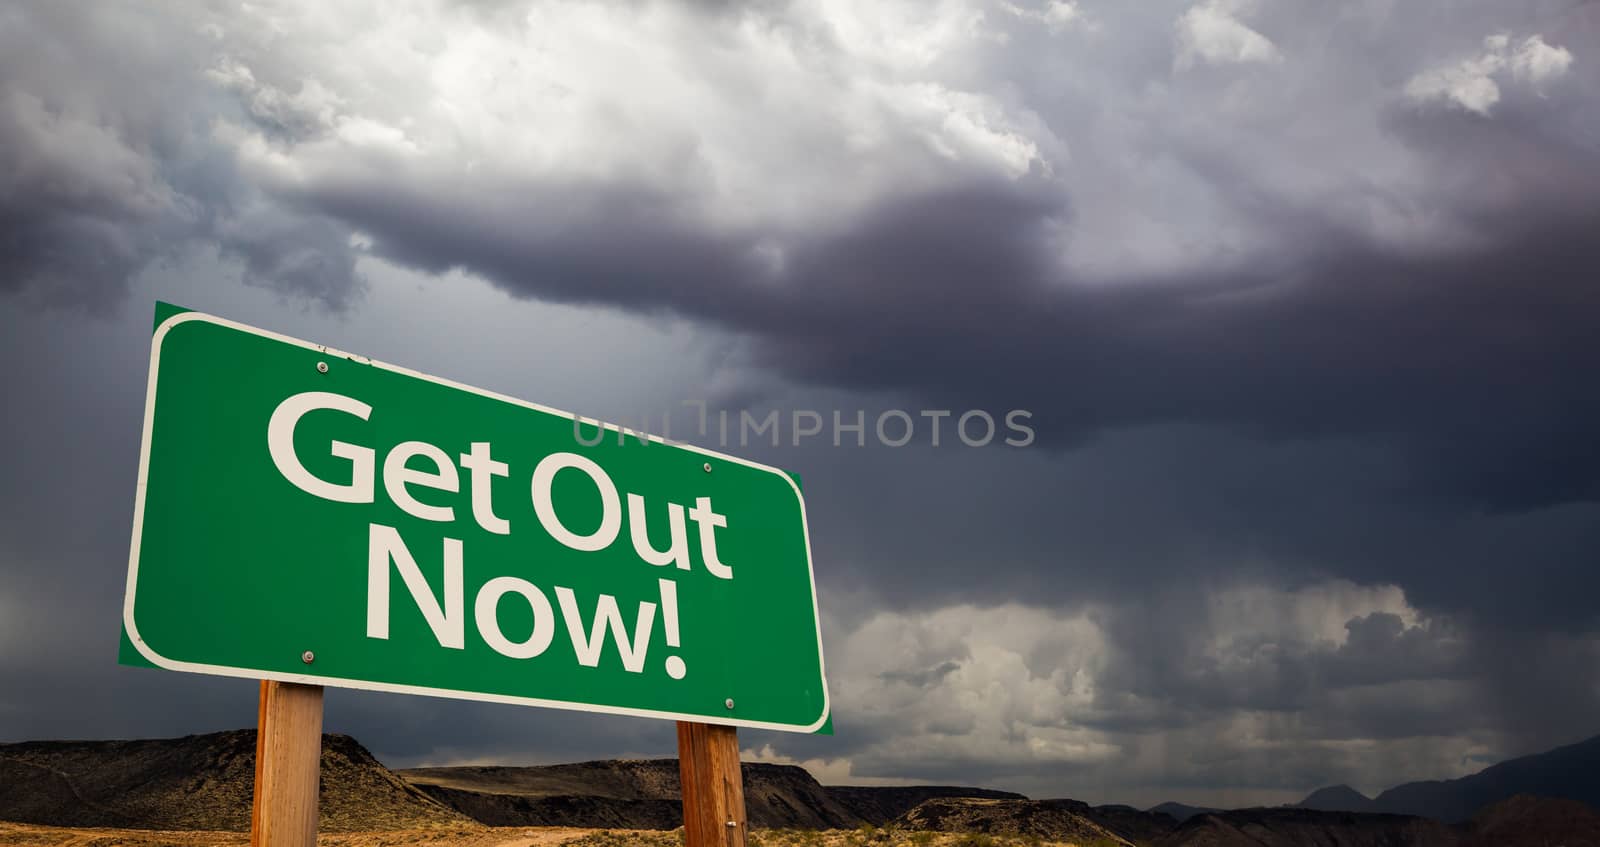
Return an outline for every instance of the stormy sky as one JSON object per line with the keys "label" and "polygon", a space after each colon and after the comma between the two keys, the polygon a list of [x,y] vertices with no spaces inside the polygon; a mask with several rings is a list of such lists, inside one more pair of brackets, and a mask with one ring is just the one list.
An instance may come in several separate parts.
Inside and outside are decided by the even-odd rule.
{"label": "stormy sky", "polygon": [[[694,409],[821,414],[822,436],[727,448],[798,472],[805,479],[837,736],[740,733],[750,757],[804,763],[826,782],[970,782],[1098,802],[1280,803],[1336,781],[1371,792],[1408,779],[1457,777],[1497,760],[1600,734],[1600,392],[1600,2],[1468,0],[889,0],[318,3],[10,4],[0,10],[0,445],[0,740],[175,735],[249,725],[256,715],[253,685],[115,665],[153,304],[158,298],[592,417],[626,422],[670,413],[686,435]],[[354,734],[392,766],[674,754],[668,723],[333,690],[327,728]],[[970,447],[953,435],[954,416],[1028,410],[1032,444]],[[870,424],[885,409],[907,409],[920,426],[906,447],[880,445]],[[868,420],[868,446],[833,442],[833,412]],[[953,411],[936,447],[921,411]]]}

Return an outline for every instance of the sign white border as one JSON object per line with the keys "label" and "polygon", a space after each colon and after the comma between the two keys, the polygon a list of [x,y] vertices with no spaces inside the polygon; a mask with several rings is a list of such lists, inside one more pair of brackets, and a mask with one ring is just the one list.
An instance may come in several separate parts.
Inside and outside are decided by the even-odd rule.
{"label": "sign white border", "polygon": [[[163,320],[153,334],[123,617],[123,624],[134,648],[151,663],[162,669],[234,677],[522,705],[793,732],[813,733],[827,723],[832,710],[823,660],[819,613],[803,495],[790,476],[776,468],[686,444],[670,445],[725,462],[731,462],[778,475],[794,490],[801,514],[823,698],[823,711],[809,727],[728,717],[660,711],[357,680],[178,661],[159,655],[139,635],[135,624],[134,609],[160,355],[164,338],[176,325],[197,320],[289,344],[544,413],[576,420],[573,414],[367,358],[196,311],[185,311]],[[615,424],[593,421],[610,431],[621,432]],[[661,437],[649,435],[650,441],[665,444]]]}

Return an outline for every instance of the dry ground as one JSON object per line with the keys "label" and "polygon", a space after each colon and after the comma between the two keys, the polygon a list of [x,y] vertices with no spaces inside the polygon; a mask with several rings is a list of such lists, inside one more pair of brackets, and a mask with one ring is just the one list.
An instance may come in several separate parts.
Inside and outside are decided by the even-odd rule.
{"label": "dry ground", "polygon": [[[682,847],[682,831],[601,830],[551,827],[497,828],[474,826],[371,832],[321,834],[318,844],[327,847]],[[31,847],[248,847],[249,833],[205,831],[160,831],[96,828],[63,828],[0,821],[0,845]],[[1097,847],[1014,837],[901,831],[863,826],[861,830],[757,830],[751,833],[750,847]]]}
{"label": "dry ground", "polygon": [[[477,826],[374,832],[326,833],[319,836],[319,844],[331,847],[556,847],[589,835],[590,830],[557,828],[493,828]],[[65,828],[0,822],[0,845],[16,845],[30,847],[212,847],[249,847],[249,833],[206,831],[163,831],[98,828]]]}

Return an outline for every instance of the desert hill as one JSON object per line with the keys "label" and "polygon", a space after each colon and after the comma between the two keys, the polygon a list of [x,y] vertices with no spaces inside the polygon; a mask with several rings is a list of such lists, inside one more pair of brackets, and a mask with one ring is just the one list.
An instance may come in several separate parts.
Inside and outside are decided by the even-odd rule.
{"label": "desert hill", "polygon": [[899,817],[925,801],[937,798],[960,797],[990,799],[1027,800],[1022,794],[988,789],[944,786],[827,786],[826,791],[854,814],[873,825],[882,825]]}
{"label": "desert hill", "polygon": [[1218,813],[1225,810],[1209,807],[1199,807],[1176,802],[1165,802],[1149,808],[1148,812],[1168,815],[1181,823],[1196,815]]}
{"label": "desert hill", "polygon": [[[677,760],[591,762],[531,768],[436,768],[391,772],[349,735],[323,736],[321,829],[330,832],[460,825],[594,827],[624,829],[672,829],[682,824]],[[162,830],[248,830],[253,788],[255,747],[254,729],[168,739],[125,741],[43,741],[0,744],[0,820],[47,825]],[[836,829],[883,823],[931,796],[1010,796],[1002,792],[948,787],[917,787],[828,789],[797,766],[747,763],[743,767],[748,815],[754,827]]]}
{"label": "desert hill", "polygon": [[1249,809],[1197,815],[1152,844],[1161,847],[1398,847],[1600,847],[1600,812],[1573,800],[1517,796],[1484,808],[1468,823],[1453,825],[1418,817],[1376,813],[1334,812],[1290,807]]}
{"label": "desert hill", "polygon": [[[677,759],[612,760],[534,767],[462,767],[407,769],[396,773],[437,800],[469,816],[494,825],[550,825],[647,829],[672,829],[682,824],[679,769]],[[797,766],[745,762],[742,767],[748,818],[752,826],[816,829],[852,828],[867,822],[824,789],[807,771]]]}
{"label": "desert hill", "polygon": [[1123,805],[1096,806],[1070,799],[1043,800],[954,797],[930,798],[891,822],[890,826],[920,831],[970,832],[1030,836],[1048,840],[1108,844],[1146,844],[1174,829],[1178,822],[1169,815],[1142,811]]}
{"label": "desert hill", "polygon": [[1600,847],[1600,815],[1593,808],[1573,800],[1535,797],[1520,795],[1486,808],[1473,817],[1464,847],[1549,847],[1554,844],[1566,847]]}
{"label": "desert hill", "polygon": [[[256,742],[254,729],[157,740],[0,743],[0,820],[65,826],[100,826],[149,829],[247,831],[250,823]],[[330,832],[469,824],[473,823],[395,776],[352,738],[345,735],[323,736],[321,829]]]}
{"label": "desert hill", "polygon": [[[1215,812],[1174,806],[1187,817],[1123,806],[1094,806],[1070,799],[1040,800],[984,789],[932,786],[827,788],[799,766],[744,763],[747,812],[753,827],[799,833],[823,831],[980,833],[1014,840],[1170,847],[1267,847],[1298,845],[1329,847],[1600,847],[1600,812],[1578,800],[1595,787],[1600,739],[1534,756],[1507,762],[1461,780],[1399,786],[1373,800],[1343,786],[1316,791],[1303,804],[1382,806],[1400,799],[1448,800],[1441,808],[1453,815],[1484,796],[1494,800],[1458,822],[1380,812],[1284,807]],[[349,735],[325,735],[322,759],[322,831],[330,833],[399,830],[463,833],[494,827],[567,827],[620,830],[669,830],[682,823],[676,759],[598,761],[539,767],[454,767],[390,771]],[[256,733],[246,730],[163,740],[0,743],[0,820],[32,825],[119,828],[123,830],[243,832],[249,828]],[[1545,797],[1528,791],[1500,797],[1496,794],[1530,784]]]}
{"label": "desert hill", "polygon": [[[682,825],[679,772],[676,758],[645,760],[610,760],[546,766],[417,768],[398,771],[398,775],[437,800],[481,822],[499,826],[548,825],[650,829],[670,829]],[[742,765],[748,819],[754,827],[814,829],[854,828],[864,824],[883,825],[932,797],[975,797],[1023,799],[1021,795],[984,789],[943,786],[823,787],[803,767],[747,762]]]}
{"label": "desert hill", "polygon": [[1139,844],[1150,843],[1176,828],[1180,821],[1165,812],[1143,811],[1125,805],[1109,805],[1091,806],[1084,802],[1067,799],[1041,801],[1056,805],[1080,815],[1126,840]]}
{"label": "desert hill", "polygon": [[1053,841],[1131,846],[1132,842],[1114,833],[1065,804],[1049,801],[982,799],[945,797],[926,800],[894,821],[894,825],[910,830],[948,832],[954,831],[1027,836]]}
{"label": "desert hill", "polygon": [[1445,824],[1417,817],[1321,811],[1291,807],[1246,809],[1196,815],[1155,842],[1156,847],[1353,847],[1460,847],[1460,833]]}

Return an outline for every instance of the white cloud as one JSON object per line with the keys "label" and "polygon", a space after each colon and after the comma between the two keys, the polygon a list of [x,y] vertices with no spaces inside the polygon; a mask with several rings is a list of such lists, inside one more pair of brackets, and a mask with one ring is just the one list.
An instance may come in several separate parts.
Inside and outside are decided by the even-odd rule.
{"label": "white cloud", "polygon": [[1100,733],[1074,723],[1073,715],[1093,708],[1096,678],[1107,655],[1104,633],[1087,613],[1062,614],[1015,604],[990,607],[958,605],[923,613],[880,612],[865,621],[832,649],[830,671],[836,710],[855,724],[869,724],[882,739],[873,743],[868,754],[879,767],[890,761],[959,761],[997,763],[1101,761],[1116,755],[1117,749]]}
{"label": "white cloud", "polygon": [[262,123],[296,135],[314,134],[330,128],[343,104],[341,99],[315,79],[304,79],[293,94],[257,80],[250,69],[234,60],[225,57],[206,73],[206,77],[222,88],[239,95],[252,117]]}
{"label": "white cloud", "polygon": [[1241,586],[1210,594],[1206,599],[1206,643],[1212,656],[1225,655],[1245,644],[1258,644],[1265,638],[1279,645],[1292,645],[1298,649],[1336,648],[1346,642],[1348,635],[1346,624],[1351,620],[1376,613],[1394,614],[1407,626],[1417,626],[1419,613],[1407,603],[1404,591],[1395,585],[1364,586],[1345,581],[1332,581],[1288,591],[1265,586]]}
{"label": "white cloud", "polygon": [[1405,88],[1406,94],[1417,101],[1444,100],[1480,115],[1488,115],[1491,108],[1501,99],[1502,93],[1498,78],[1508,69],[1515,80],[1528,83],[1537,90],[1540,85],[1563,76],[1568,70],[1573,60],[1571,53],[1563,47],[1548,45],[1539,34],[1525,38],[1513,49],[1508,35],[1498,34],[1484,38],[1482,51],[1478,56],[1421,72],[1409,80]]}
{"label": "white cloud", "polygon": [[1516,79],[1529,81],[1536,85],[1563,76],[1573,63],[1573,56],[1566,48],[1547,44],[1538,34],[1524,40],[1509,59]]}
{"label": "white cloud", "polygon": [[854,764],[848,757],[797,759],[777,752],[770,743],[758,749],[742,748],[740,756],[743,761],[800,766],[810,773],[822,785],[859,785],[888,786],[916,784],[916,780],[893,778],[874,778],[857,776],[854,772]]}
{"label": "white cloud", "polygon": [[1077,3],[1066,0],[1049,0],[1041,6],[1025,5],[1001,0],[999,7],[1018,18],[1043,23],[1050,32],[1056,33],[1083,22],[1083,14]]}
{"label": "white cloud", "polygon": [[1273,42],[1241,21],[1237,15],[1247,10],[1247,5],[1239,0],[1205,0],[1186,11],[1177,21],[1178,67],[1185,68],[1200,62],[1211,64],[1267,63],[1281,61],[1282,55]]}
{"label": "white cloud", "polygon": [[[323,4],[285,3],[272,6],[271,27],[248,16],[222,23],[221,58],[210,76],[217,85],[238,95],[257,126],[236,127],[229,134],[250,171],[308,189],[356,180],[477,181],[528,197],[549,183],[629,186],[673,197],[686,221],[714,228],[793,228],[830,220],[893,194],[981,176],[1020,177],[1042,159],[1038,123],[991,93],[968,88],[944,66],[982,45],[983,8],[973,2],[859,4],[819,0],[798,6],[794,19],[770,20],[751,15],[711,22],[693,8],[671,5],[533,3],[509,24],[446,5],[417,6],[405,15],[386,14],[359,2],[330,11]],[[275,136],[286,124],[304,131]]]}
{"label": "white cloud", "polygon": [[[382,192],[400,197],[413,221],[460,219],[461,206],[490,207],[528,232],[566,225],[588,213],[554,197],[619,195],[653,197],[674,229],[737,247],[777,278],[809,236],[927,191],[999,181],[1070,200],[1071,214],[1048,224],[1064,281],[1116,284],[1219,268],[1281,250],[1292,215],[1258,215],[1272,204],[1326,217],[1400,249],[1456,242],[1473,234],[1424,198],[1415,153],[1373,119],[1393,90],[1332,65],[1332,52],[1308,50],[1293,65],[1282,62],[1295,31],[1284,29],[1282,47],[1255,29],[1255,5],[1239,0],[1189,0],[1173,26],[1094,20],[1077,3],[1045,0],[949,0],[866,4],[811,0],[734,16],[677,4],[505,4],[491,12],[456,4],[422,4],[395,15],[360,2],[332,8],[289,0],[208,23],[213,83],[238,98],[248,119],[221,131],[248,176],[305,208],[325,208],[372,235],[376,252],[393,254],[381,222],[338,202]],[[1538,41],[1503,47],[1530,85],[1559,76],[1564,52]],[[1177,65],[1274,64],[1273,72],[1223,80],[1204,74],[1171,75],[1165,62],[1125,64],[1128,58],[1175,50]],[[1493,79],[1458,83],[1464,101],[1480,105],[1499,96]],[[1095,38],[1038,38],[1038,31],[1090,30]]]}
{"label": "white cloud", "polygon": [[903,72],[924,70],[964,48],[980,36],[985,13],[981,4],[968,0],[886,0],[873,3],[861,3],[850,0],[810,0],[801,7],[833,33],[845,53],[863,64],[878,65]]}
{"label": "white cloud", "polygon": [[986,99],[933,84],[900,86],[899,91],[885,96],[885,101],[898,104],[898,109],[915,123],[924,127],[923,136],[928,146],[950,161],[966,160],[987,162],[1000,174],[1014,179],[1026,174],[1034,161],[1043,162],[1038,146],[1023,134],[1007,128],[1004,114]]}
{"label": "white cloud", "polygon": [[[1433,658],[1454,648],[1453,631],[1413,607],[1399,586],[1334,580],[1293,588],[1248,583],[1184,593],[1173,608],[1158,604],[1095,605],[1068,612],[1013,603],[994,606],[959,604],[925,611],[873,613],[828,646],[835,717],[869,742],[839,757],[795,762],[780,741],[750,754],[759,760],[801,764],[825,780],[950,778],[949,773],[1002,773],[1001,782],[1043,794],[1067,791],[1063,775],[1114,765],[1121,779],[1154,783],[1206,768],[1171,761],[1177,751],[1201,764],[1224,750],[1243,751],[1242,768],[1280,757],[1285,780],[1312,778],[1291,771],[1336,758],[1339,772],[1381,783],[1396,765],[1379,755],[1388,746],[1348,746],[1329,753],[1327,738],[1359,738],[1374,728],[1362,720],[1392,721],[1400,714],[1427,721],[1429,764],[1480,742],[1457,736],[1461,728],[1438,722],[1438,715],[1456,715],[1471,686],[1438,676],[1446,666]],[[1394,654],[1384,669],[1349,674],[1351,651]],[[1388,615],[1389,625],[1371,624]]]}

